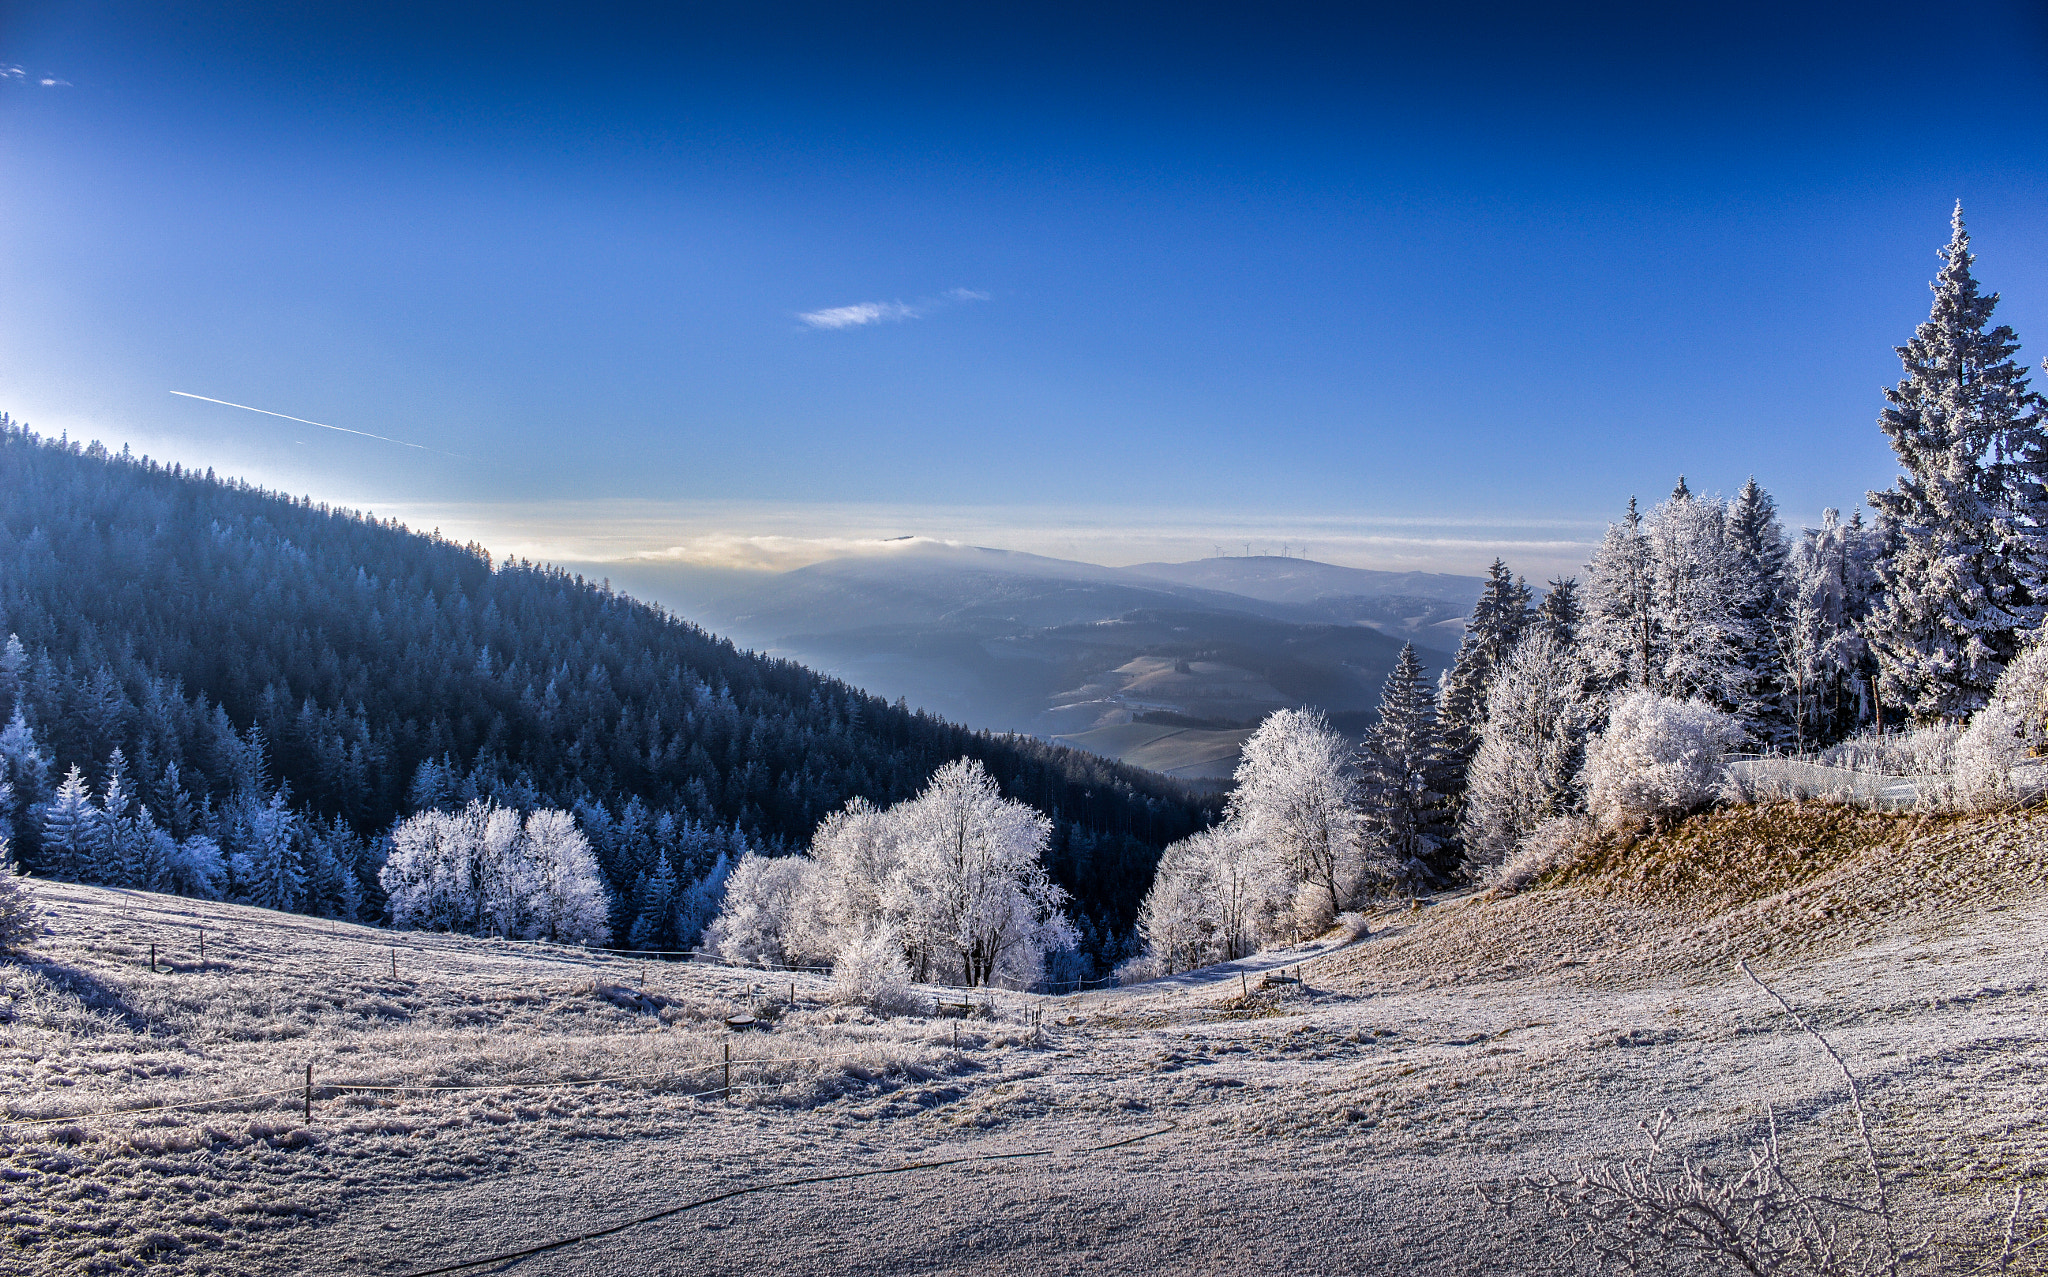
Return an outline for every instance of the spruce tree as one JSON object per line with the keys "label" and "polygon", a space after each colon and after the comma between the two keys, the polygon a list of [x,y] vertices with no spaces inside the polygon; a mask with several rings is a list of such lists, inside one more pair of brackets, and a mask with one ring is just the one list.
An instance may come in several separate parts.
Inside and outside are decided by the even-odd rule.
{"label": "spruce tree", "polygon": [[1631,497],[1623,521],[1610,525],[1590,565],[1588,614],[1582,628],[1587,661],[1596,680],[1609,689],[1639,689],[1652,687],[1657,672],[1656,581],[1655,556],[1635,497]]}
{"label": "spruce tree", "polygon": [[100,814],[93,803],[90,790],[80,769],[74,764],[68,771],[51,802],[41,812],[41,846],[39,868],[46,876],[75,882],[92,867],[98,851]]}
{"label": "spruce tree", "polygon": [[679,882],[665,850],[659,855],[656,869],[652,876],[644,876],[636,897],[638,914],[629,933],[629,946],[636,949],[669,949],[676,946],[675,922]]}
{"label": "spruce tree", "polygon": [[1445,804],[1445,763],[1438,734],[1435,693],[1412,643],[1405,644],[1383,687],[1377,723],[1367,732],[1359,754],[1360,790],[1368,834],[1386,857],[1409,872],[1422,868],[1442,872],[1451,867],[1437,862],[1449,836]]}
{"label": "spruce tree", "polygon": [[1534,623],[1548,632],[1561,644],[1568,647],[1575,644],[1584,618],[1584,609],[1580,598],[1579,583],[1575,577],[1566,576],[1549,581],[1545,597],[1536,610]]}
{"label": "spruce tree", "polygon": [[1958,202],[1929,317],[1906,345],[1896,348],[1907,375],[1892,389],[1879,420],[1902,469],[1892,489],[1868,494],[1888,551],[1877,567],[1883,593],[1868,630],[1882,673],[1881,697],[1923,722],[1962,719],[1985,703],[1998,677],[2042,618],[2048,591],[2048,436],[2043,427],[2043,400],[2028,388],[2026,370],[2012,358],[2020,343],[2009,325],[1990,326],[1999,295],[1981,293],[1971,271],[1974,260]]}
{"label": "spruce tree", "polygon": [[1443,677],[1439,702],[1440,722],[1446,753],[1460,768],[1475,748],[1486,714],[1486,695],[1496,670],[1529,622],[1531,592],[1525,582],[1511,573],[1502,560],[1496,559],[1489,569],[1488,580],[1470,618],[1453,666]]}
{"label": "spruce tree", "polygon": [[1731,708],[1757,740],[1776,745],[1791,743],[1798,737],[1775,637],[1782,627],[1789,545],[1773,499],[1751,476],[1727,509],[1727,534],[1735,559],[1734,589],[1740,676]]}

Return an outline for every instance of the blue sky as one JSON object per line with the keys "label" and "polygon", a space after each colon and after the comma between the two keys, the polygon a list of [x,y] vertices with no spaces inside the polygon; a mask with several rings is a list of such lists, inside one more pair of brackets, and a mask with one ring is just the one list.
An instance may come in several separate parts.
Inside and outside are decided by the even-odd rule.
{"label": "blue sky", "polygon": [[[1661,496],[1681,470],[1701,489],[1733,490],[1753,471],[1796,519],[1854,502],[1892,473],[1874,418],[1926,296],[1951,202],[1964,199],[1984,278],[2037,364],[2048,348],[2048,22],[2034,5],[1704,6],[1678,17],[1619,7],[1459,8],[1441,18],[1364,7],[978,6],[209,6],[1,4],[0,192],[0,406],[23,419],[481,537],[498,549],[581,559],[660,551],[707,562],[786,563],[909,531],[1123,563],[1249,542],[1361,565],[1474,570],[1495,552],[1547,574],[1635,494]],[[171,395],[181,390],[423,445],[427,452]]]}

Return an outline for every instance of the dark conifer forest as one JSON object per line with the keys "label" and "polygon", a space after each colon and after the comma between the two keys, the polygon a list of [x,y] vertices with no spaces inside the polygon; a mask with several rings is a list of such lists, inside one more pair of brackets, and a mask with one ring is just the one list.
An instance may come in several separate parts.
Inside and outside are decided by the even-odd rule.
{"label": "dark conifer forest", "polygon": [[[1056,822],[1049,869],[1070,893],[1086,946],[1102,956],[1129,927],[1162,846],[1210,822],[1215,804],[1166,778],[1032,740],[979,733],[885,701],[795,664],[742,651],[679,617],[580,577],[327,505],[78,443],[44,439],[0,414],[0,635],[10,635],[0,661],[0,763],[15,854],[32,871],[89,874],[45,843],[64,783],[101,806],[101,819],[150,821],[170,846],[202,836],[220,850],[213,891],[307,912],[378,919],[380,836],[411,812],[476,800],[574,810],[613,890],[615,935],[622,941],[663,858],[686,889],[743,850],[798,850],[822,817],[857,794],[882,804],[912,796],[939,765],[964,755],[982,760],[1007,796],[1035,805]],[[254,892],[235,883],[236,864],[256,863],[236,842],[270,843],[296,867]],[[100,877],[171,875],[171,869],[109,865]],[[185,889],[202,890],[210,870],[188,868]]]}

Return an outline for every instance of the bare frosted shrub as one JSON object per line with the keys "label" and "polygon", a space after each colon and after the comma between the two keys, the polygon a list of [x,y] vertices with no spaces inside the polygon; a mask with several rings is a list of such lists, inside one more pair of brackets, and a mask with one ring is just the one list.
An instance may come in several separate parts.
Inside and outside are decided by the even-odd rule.
{"label": "bare frosted shrub", "polygon": [[1543,819],[1523,840],[1502,867],[1492,887],[1501,893],[1511,894],[1522,890],[1546,874],[1570,862],[1591,840],[1597,829],[1596,821],[1575,812]]}
{"label": "bare frosted shrub", "polygon": [[1909,732],[1867,733],[1845,740],[1822,752],[1818,759],[1823,765],[1882,775],[1906,777],[1947,775],[1954,770],[1962,729],[1954,724],[1940,723]]}
{"label": "bare frosted shrub", "polygon": [[1114,974],[1118,986],[1130,985],[1159,978],[1171,973],[1166,968],[1162,958],[1151,952],[1145,952],[1131,958],[1115,967]]}
{"label": "bare frosted shrub", "polygon": [[831,1000],[844,1005],[860,1005],[882,1015],[903,1014],[916,1011],[921,1003],[911,983],[909,968],[894,930],[879,921],[862,925],[840,951],[833,965]]}
{"label": "bare frosted shrub", "polygon": [[1955,747],[1953,786],[1957,804],[1978,811],[2015,805],[2042,797],[2041,769],[2027,766],[2048,751],[2048,643],[2037,643],[2021,654],[2001,676],[1988,703],[1974,715]]}
{"label": "bare frosted shrub", "polygon": [[1744,737],[1740,724],[1731,716],[1699,701],[1681,701],[1640,690],[1622,699],[1613,709],[1607,730],[1588,745],[1583,776],[1589,811],[1605,825],[1624,825],[1658,816],[1682,814],[1703,806],[1718,796],[1725,768],[1724,753]]}

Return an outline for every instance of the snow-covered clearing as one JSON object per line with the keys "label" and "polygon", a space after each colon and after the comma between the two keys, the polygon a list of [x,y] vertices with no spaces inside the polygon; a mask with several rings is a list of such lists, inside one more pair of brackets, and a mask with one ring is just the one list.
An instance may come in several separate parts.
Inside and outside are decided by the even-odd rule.
{"label": "snow-covered clearing", "polygon": [[[1569,1231],[1526,1210],[1504,1219],[1474,1187],[1631,1150],[1638,1120],[1668,1107],[1689,1152],[1734,1154],[1771,1103],[1791,1161],[1832,1177],[1853,1173],[1844,1090],[1825,1058],[1714,946],[1763,933],[1735,916],[1767,909],[1768,899],[1705,904],[1634,864],[1503,902],[1470,897],[1372,919],[1372,938],[1133,988],[1057,999],[998,994],[996,1019],[878,1019],[821,1005],[823,982],[795,976],[797,1004],[769,1028],[729,1033],[725,1016],[789,998],[791,978],[707,967],[648,966],[643,983],[631,961],[444,937],[403,937],[394,980],[384,932],[163,897],[40,884],[54,931],[30,963],[0,967],[13,1008],[0,1036],[0,1104],[17,1116],[59,1116],[275,1087],[287,1095],[220,1108],[6,1127],[0,1159],[6,1266],[38,1274],[143,1264],[177,1272],[414,1273],[602,1229],[750,1185],[994,1154],[1045,1154],[767,1189],[483,1272],[1567,1272],[1583,1267]],[[1767,893],[1787,909],[1780,940],[1750,945],[1759,973],[1817,1020],[1863,1079],[1912,1229],[1941,1238],[1949,1270],[1966,1271],[2002,1231],[2012,1183],[2048,1174],[2048,1046],[2041,1033],[2048,944],[2048,819],[1925,825],[1864,868],[1916,873],[1857,896],[1820,831],[1812,870]],[[305,1062],[317,1081],[522,1086],[500,1091],[317,1094],[311,1124],[301,1116]],[[1931,845],[1953,839],[1991,848],[1969,865],[1928,867]],[[737,1065],[733,1104],[714,1095],[728,1041]],[[632,1072],[661,1076],[579,1088],[555,1083]],[[205,922],[210,967],[196,970],[192,928]],[[1305,983],[1263,983],[1268,969],[1300,966]],[[150,975],[150,940],[181,969]]]}

